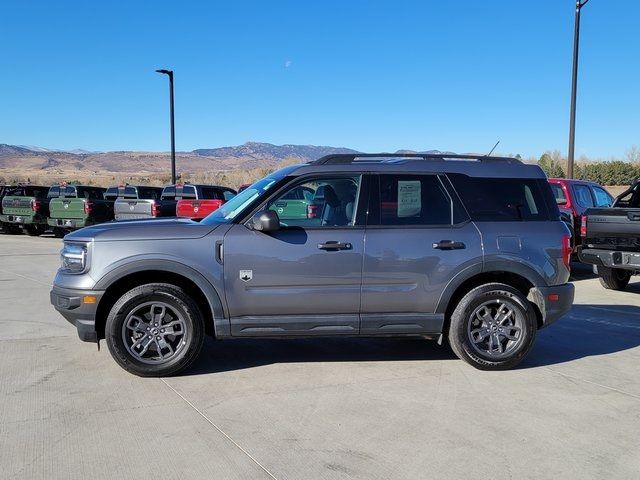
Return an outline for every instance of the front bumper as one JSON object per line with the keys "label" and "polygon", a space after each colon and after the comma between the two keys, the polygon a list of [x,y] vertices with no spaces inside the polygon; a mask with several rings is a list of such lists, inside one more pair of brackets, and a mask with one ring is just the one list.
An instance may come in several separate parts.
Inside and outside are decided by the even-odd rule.
{"label": "front bumper", "polygon": [[546,327],[557,320],[569,311],[573,304],[575,289],[573,284],[568,283],[562,285],[546,287],[534,287],[529,291],[528,299],[534,303],[538,308],[542,316],[542,328]]}
{"label": "front bumper", "polygon": [[581,262],[598,266],[636,271],[640,270],[640,253],[636,252],[631,252],[586,248],[583,247],[578,250],[578,255]]}
{"label": "front bumper", "polygon": [[86,226],[86,221],[83,219],[75,219],[53,218],[48,218],[47,222],[49,226],[53,227],[77,229],[82,228]]}
{"label": "front bumper", "polygon": [[[95,325],[97,308],[104,291],[96,291],[62,288],[54,285],[50,293],[50,300],[55,309],[68,321],[76,327],[80,340],[88,342],[98,342],[98,336]],[[92,296],[96,297],[95,303],[84,303],[84,296]]]}

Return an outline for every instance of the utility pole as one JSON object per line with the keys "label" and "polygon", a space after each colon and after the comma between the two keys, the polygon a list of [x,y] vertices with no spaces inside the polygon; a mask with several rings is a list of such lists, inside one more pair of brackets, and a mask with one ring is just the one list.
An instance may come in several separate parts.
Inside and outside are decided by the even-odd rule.
{"label": "utility pole", "polygon": [[580,16],[582,8],[587,4],[589,0],[576,0],[575,25],[574,39],[573,58],[572,84],[571,95],[570,118],[570,124],[567,173],[567,178],[574,178],[575,136],[576,98],[577,94],[577,82],[578,68],[579,46]]}
{"label": "utility pole", "polygon": [[160,69],[155,72],[168,75],[169,79],[170,95],[170,125],[171,147],[171,180],[172,184],[176,184],[176,171],[175,148],[175,141],[174,118],[174,73],[172,70]]}

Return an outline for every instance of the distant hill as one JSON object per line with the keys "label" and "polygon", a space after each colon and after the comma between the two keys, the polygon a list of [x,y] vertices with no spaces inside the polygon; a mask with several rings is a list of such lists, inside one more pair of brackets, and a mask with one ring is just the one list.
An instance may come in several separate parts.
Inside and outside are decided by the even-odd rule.
{"label": "distant hill", "polygon": [[[43,174],[75,171],[88,173],[95,172],[134,173],[166,173],[170,156],[169,152],[150,152],[128,151],[94,152],[78,149],[71,151],[52,150],[40,147],[0,144],[0,169],[9,170],[37,171]],[[306,145],[275,145],[267,143],[248,142],[243,145],[195,150],[190,152],[176,152],[177,169],[180,173],[215,172],[244,169],[265,168],[275,168],[284,160],[297,160],[302,163],[319,158],[325,155],[344,153],[359,153],[355,150],[341,147]]]}
{"label": "distant hill", "polygon": [[[51,170],[83,170],[88,171],[121,172],[166,172],[170,152],[145,152],[129,151],[95,152],[78,149],[71,151],[52,150],[40,147],[0,144],[0,169]],[[249,169],[261,167],[270,168],[276,167],[283,159],[297,159],[303,163],[329,154],[342,153],[358,153],[353,149],[308,145],[274,145],[267,143],[248,142],[243,145],[208,149],[200,149],[189,152],[177,152],[176,157],[179,171],[187,173],[201,170],[218,171],[241,169]]]}

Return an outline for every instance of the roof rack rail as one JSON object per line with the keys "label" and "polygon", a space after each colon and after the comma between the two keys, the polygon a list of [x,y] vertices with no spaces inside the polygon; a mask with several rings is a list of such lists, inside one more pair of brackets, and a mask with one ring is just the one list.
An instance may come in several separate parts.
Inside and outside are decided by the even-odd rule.
{"label": "roof rack rail", "polygon": [[415,153],[378,153],[374,154],[370,153],[352,154],[332,154],[324,156],[310,163],[316,165],[339,164],[347,164],[360,162],[365,163],[379,163],[396,161],[399,159],[422,160],[442,161],[451,160],[470,160],[484,162],[501,162],[522,164],[520,160],[510,157],[502,157],[482,155],[464,154],[452,154],[444,153],[431,153],[427,154]]}

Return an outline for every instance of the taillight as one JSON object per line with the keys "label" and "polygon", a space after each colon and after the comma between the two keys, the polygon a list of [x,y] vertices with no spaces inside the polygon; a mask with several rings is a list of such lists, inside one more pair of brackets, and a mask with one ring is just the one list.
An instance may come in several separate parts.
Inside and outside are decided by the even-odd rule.
{"label": "taillight", "polygon": [[84,212],[86,215],[90,215],[92,213],[93,203],[90,201],[86,201],[84,204]]}
{"label": "taillight", "polygon": [[582,238],[586,238],[587,236],[587,225],[588,217],[587,215],[583,215],[582,217],[581,215],[581,220],[580,233]]}
{"label": "taillight", "polygon": [[151,213],[153,217],[157,217],[160,213],[160,205],[157,203],[153,202],[151,208]]}
{"label": "taillight", "polygon": [[562,238],[562,259],[565,266],[570,270],[570,264],[572,251],[571,242],[571,235],[564,235]]}
{"label": "taillight", "polygon": [[308,205],[307,208],[307,218],[311,219],[313,218],[317,218],[317,209],[318,211],[317,205]]}
{"label": "taillight", "polygon": [[41,207],[41,202],[38,200],[32,199],[31,202],[31,208],[33,212],[39,212]]}

